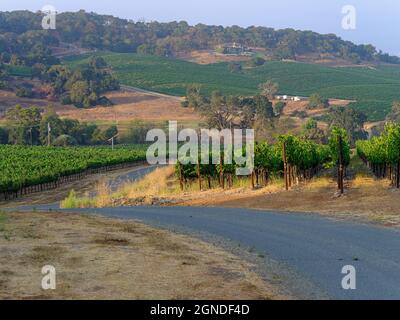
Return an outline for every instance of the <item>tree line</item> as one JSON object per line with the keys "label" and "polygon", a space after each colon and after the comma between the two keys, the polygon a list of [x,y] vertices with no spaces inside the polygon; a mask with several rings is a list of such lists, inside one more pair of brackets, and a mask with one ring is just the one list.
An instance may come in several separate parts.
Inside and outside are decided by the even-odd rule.
{"label": "tree line", "polygon": [[57,14],[57,30],[41,30],[42,13],[25,11],[0,12],[0,50],[10,57],[14,55],[24,63],[29,64],[36,62],[50,64],[49,46],[57,46],[61,43],[76,44],[85,48],[108,50],[118,52],[134,52],[167,56],[171,56],[181,52],[205,49],[212,49],[222,44],[236,42],[245,46],[266,48],[271,51],[276,59],[295,59],[297,55],[309,53],[328,54],[358,62],[365,61],[379,61],[393,63],[400,63],[400,58],[383,53],[371,45],[357,45],[331,34],[322,35],[311,31],[302,31],[291,29],[276,30],[272,28],[251,26],[246,28],[235,26],[228,27],[199,24],[193,26],[184,21],[166,23],[125,20],[108,15],[102,15],[82,11],[75,12],[68,12]]}
{"label": "tree line", "polygon": [[43,115],[39,107],[34,107],[24,108],[19,105],[6,111],[6,125],[0,128],[0,144],[28,145],[32,146],[41,145],[66,146],[77,145],[96,145],[107,144],[107,140],[118,134],[118,130],[116,126],[111,126],[102,130],[95,124],[82,123],[77,120],[67,119],[60,119],[53,108],[49,108]]}

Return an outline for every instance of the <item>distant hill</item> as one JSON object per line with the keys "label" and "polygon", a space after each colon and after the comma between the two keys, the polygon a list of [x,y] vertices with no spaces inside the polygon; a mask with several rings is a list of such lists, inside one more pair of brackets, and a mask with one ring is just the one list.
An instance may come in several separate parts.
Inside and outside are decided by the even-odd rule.
{"label": "distant hill", "polygon": [[265,27],[252,27],[244,28],[237,26],[225,27],[200,24],[193,26],[184,21],[167,23],[151,22],[135,22],[106,15],[102,15],[81,11],[73,13],[60,13],[57,17],[57,30],[42,30],[41,26],[42,14],[25,11],[14,11],[12,12],[0,12],[0,50],[3,60],[9,60],[11,54],[33,56],[22,60],[27,64],[40,62],[46,64],[52,63],[51,59],[47,58],[50,48],[68,45],[81,48],[103,50],[124,53],[132,52],[162,56],[176,56],[181,53],[196,50],[214,49],[219,46],[229,43],[236,43],[248,47],[268,50],[272,58],[277,60],[288,59],[296,59],[304,56],[315,55],[319,59],[329,56],[347,60],[353,63],[385,63],[400,64],[400,58],[383,53],[371,45],[357,45],[349,41],[345,41],[333,34],[322,35],[311,31],[300,31],[291,29],[277,30]]}

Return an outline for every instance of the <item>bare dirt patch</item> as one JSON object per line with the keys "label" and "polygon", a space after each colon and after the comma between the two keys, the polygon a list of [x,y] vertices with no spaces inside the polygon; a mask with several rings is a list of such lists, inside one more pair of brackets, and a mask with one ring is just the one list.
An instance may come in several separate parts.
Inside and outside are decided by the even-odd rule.
{"label": "bare dirt patch", "polygon": [[174,97],[169,98],[142,92],[122,91],[108,93],[107,96],[114,104],[114,106],[108,107],[98,107],[87,109],[78,109],[72,106],[66,106],[58,109],[57,112],[62,118],[70,118],[88,122],[99,121],[112,121],[123,122],[136,120],[153,121],[166,121],[170,120],[185,121],[198,121],[200,116],[191,109],[181,107],[180,100]]}
{"label": "bare dirt patch", "polygon": [[[216,247],[201,241],[127,221],[106,219],[95,216],[54,213],[2,213],[0,236],[0,299],[261,299],[286,298],[278,295],[276,290],[251,271],[252,265]],[[53,291],[45,291],[41,289],[41,269],[43,265],[52,265],[56,268],[57,289]],[[31,236],[26,235],[27,228]]]}
{"label": "bare dirt patch", "polygon": [[180,54],[177,58],[183,60],[199,64],[212,64],[226,62],[234,62],[247,61],[251,59],[251,57],[244,56],[226,55],[217,53],[212,50],[201,50],[197,51],[193,51],[189,53],[184,53]]}

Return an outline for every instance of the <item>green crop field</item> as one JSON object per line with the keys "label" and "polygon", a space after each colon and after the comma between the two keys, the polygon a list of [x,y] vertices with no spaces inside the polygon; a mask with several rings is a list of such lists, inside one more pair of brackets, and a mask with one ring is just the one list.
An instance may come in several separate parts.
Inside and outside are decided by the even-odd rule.
{"label": "green crop field", "polygon": [[12,76],[27,77],[31,77],[32,73],[32,68],[25,66],[7,66],[7,72]]}
{"label": "green crop field", "polygon": [[14,192],[19,190],[24,187],[57,181],[61,177],[82,172],[87,169],[91,169],[118,164],[143,160],[146,158],[146,146],[136,145],[120,147],[113,150],[109,147],[50,147],[38,146],[30,147],[26,146],[0,145],[0,192]]}
{"label": "green crop field", "polygon": [[[319,93],[328,98],[356,100],[355,107],[365,112],[370,120],[382,120],[390,109],[393,100],[400,100],[400,66],[378,66],[374,68],[364,67],[342,68],[292,62],[271,61],[260,67],[248,69],[244,68],[241,73],[230,73],[227,62],[209,65],[200,65],[180,60],[134,54],[100,53],[113,68],[121,83],[167,94],[184,96],[187,84],[198,83],[203,85],[203,94],[209,95],[213,90],[219,90],[226,94],[252,95],[256,93],[260,83],[270,80],[280,83],[280,94],[308,96],[314,93]],[[66,61],[71,67],[87,61],[88,56],[69,57]]]}

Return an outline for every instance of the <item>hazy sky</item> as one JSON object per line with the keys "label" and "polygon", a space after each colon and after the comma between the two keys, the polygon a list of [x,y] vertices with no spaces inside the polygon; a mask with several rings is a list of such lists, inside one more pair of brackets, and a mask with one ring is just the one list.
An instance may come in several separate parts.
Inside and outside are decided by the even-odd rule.
{"label": "hazy sky", "polygon": [[[246,27],[252,25],[280,28],[290,27],[303,30],[311,30],[323,33],[334,33],[346,39],[359,43],[371,43],[379,49],[394,54],[400,55],[400,0],[394,0],[200,0],[194,1],[186,0],[114,0],[110,1],[100,0],[46,0],[42,1],[30,0],[0,0],[0,11],[27,9],[34,11],[40,10],[44,5],[52,5],[59,11],[75,11],[82,9],[99,13],[106,13],[125,18],[136,20],[143,18],[147,21],[154,20],[160,21],[185,20],[192,24],[200,23],[223,25],[238,25]],[[357,10],[357,30],[346,31],[341,28],[342,15],[341,10],[344,5],[353,5]]]}

